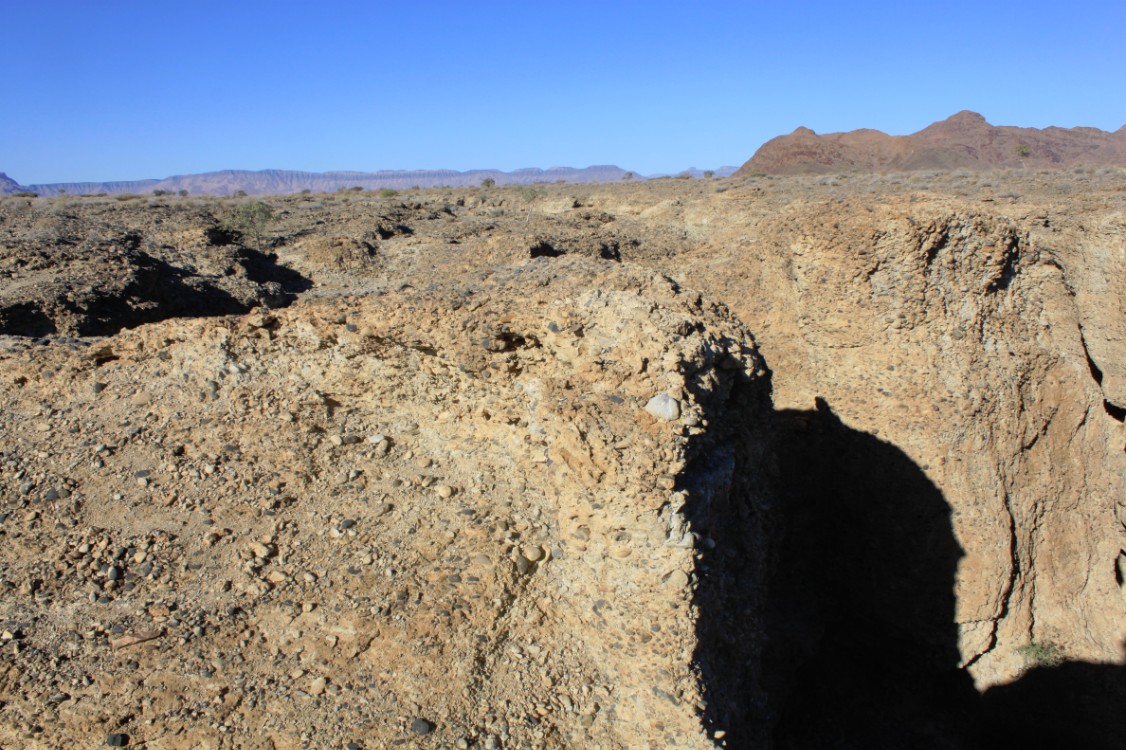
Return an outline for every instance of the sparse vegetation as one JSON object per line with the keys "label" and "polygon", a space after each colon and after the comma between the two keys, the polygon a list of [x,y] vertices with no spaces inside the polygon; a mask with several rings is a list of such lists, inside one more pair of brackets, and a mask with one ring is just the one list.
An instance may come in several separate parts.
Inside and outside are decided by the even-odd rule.
{"label": "sparse vegetation", "polygon": [[399,195],[399,191],[393,189],[387,188],[379,190],[378,195],[382,198],[391,198],[395,197]]}
{"label": "sparse vegetation", "polygon": [[530,203],[543,194],[542,190],[533,186],[525,185],[513,188],[513,192],[523,198],[526,202]]}
{"label": "sparse vegetation", "polygon": [[628,171],[623,174],[621,179],[625,181],[629,181],[635,179],[635,175],[633,171]]}
{"label": "sparse vegetation", "polygon": [[714,178],[715,174],[715,170],[706,170],[703,174],[704,178],[706,179],[710,179]]}
{"label": "sparse vegetation", "polygon": [[225,228],[237,231],[245,236],[254,238],[257,248],[261,253],[262,247],[262,238],[274,217],[273,209],[266,203],[262,201],[254,201],[236,206]]}
{"label": "sparse vegetation", "polygon": [[488,177],[483,179],[480,184],[481,188],[489,189],[495,187],[496,183],[495,178]]}
{"label": "sparse vegetation", "polygon": [[1065,654],[1062,648],[1055,644],[1048,642],[1041,642],[1031,641],[1027,644],[1017,649],[1017,653],[1024,657],[1026,668],[1047,667],[1054,667],[1059,665],[1065,660]]}

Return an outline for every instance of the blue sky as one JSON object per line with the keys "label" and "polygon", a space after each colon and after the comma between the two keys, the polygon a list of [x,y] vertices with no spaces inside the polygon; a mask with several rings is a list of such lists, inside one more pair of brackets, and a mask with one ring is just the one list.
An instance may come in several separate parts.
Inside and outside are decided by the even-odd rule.
{"label": "blue sky", "polygon": [[0,169],[22,183],[148,178],[229,168],[313,170],[582,166],[612,163],[647,174],[743,163],[765,140],[803,125],[823,133],[870,126],[894,134],[910,133],[965,108],[979,111],[993,124],[1041,127],[1085,125],[1114,131],[1126,123],[1126,2],[1111,2],[751,2],[565,2],[337,2],[2,0],[0,4]]}

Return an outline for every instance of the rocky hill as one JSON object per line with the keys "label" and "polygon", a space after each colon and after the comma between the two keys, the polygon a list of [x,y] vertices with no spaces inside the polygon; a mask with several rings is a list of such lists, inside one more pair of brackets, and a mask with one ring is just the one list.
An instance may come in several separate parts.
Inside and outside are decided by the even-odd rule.
{"label": "rocky hill", "polygon": [[756,178],[271,197],[275,216],[261,248],[224,228],[238,201],[183,197],[0,198],[0,746],[37,749],[112,745],[187,748],[821,748],[1119,747],[1126,732],[1126,484],[1125,169]]}
{"label": "rocky hill", "polygon": [[1126,165],[1126,126],[1113,133],[1093,128],[1067,128],[1051,127],[1043,129],[991,125],[978,113],[963,111],[911,135],[895,136],[868,129],[819,135],[804,127],[768,141],[736,173],[742,176],[757,174],[799,174],[850,171],[885,171],[939,169],[993,169],[1001,167],[1051,168],[1077,166]]}
{"label": "rocky hill", "polygon": [[5,195],[21,191],[24,189],[16,181],[9,177],[6,173],[0,172],[0,195]]}

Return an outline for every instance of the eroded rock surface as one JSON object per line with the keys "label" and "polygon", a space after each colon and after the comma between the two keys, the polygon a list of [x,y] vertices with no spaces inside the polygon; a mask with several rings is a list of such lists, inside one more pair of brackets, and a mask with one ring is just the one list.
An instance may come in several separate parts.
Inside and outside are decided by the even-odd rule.
{"label": "eroded rock surface", "polygon": [[[82,346],[60,346],[28,356],[34,345],[9,338],[0,366],[4,395],[4,595],[0,617],[21,631],[3,663],[4,741],[27,747],[95,744],[104,731],[120,730],[155,747],[221,746],[229,733],[249,747],[341,746],[354,735],[373,748],[406,738],[415,719],[429,721],[428,740],[514,746],[700,746],[701,684],[690,666],[698,611],[693,605],[697,537],[684,518],[687,508],[703,519],[714,494],[721,502],[743,457],[690,488],[695,458],[738,420],[766,420],[769,385],[748,333],[728,314],[662,278],[567,261],[510,267],[477,284],[305,304],[248,317],[159,323]],[[656,392],[674,394],[681,407],[675,418],[656,420],[643,407]]]}
{"label": "eroded rock surface", "polygon": [[[1025,722],[1022,706],[1037,706],[1034,737],[1109,716],[1081,741],[1113,748],[1126,618],[1126,459],[1123,426],[1123,172],[1089,171],[649,182],[644,184],[277,197],[259,272],[249,248],[208,239],[233,204],[220,200],[3,199],[5,336],[0,351],[0,745],[51,747],[104,743],[111,733],[153,747],[453,746],[488,747],[823,747],[829,739],[866,747],[970,747]],[[272,310],[275,291],[298,296],[292,306]],[[1052,702],[1053,689],[1090,699]]]}

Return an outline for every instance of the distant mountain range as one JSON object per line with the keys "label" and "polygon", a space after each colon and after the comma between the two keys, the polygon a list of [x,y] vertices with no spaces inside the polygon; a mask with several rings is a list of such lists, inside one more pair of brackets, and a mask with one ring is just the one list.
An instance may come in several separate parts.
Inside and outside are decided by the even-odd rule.
{"label": "distant mountain range", "polygon": [[[287,170],[271,170],[253,171],[233,170],[132,181],[61,183],[22,185],[0,172],[0,193],[33,192],[39,195],[149,193],[160,190],[175,193],[185,190],[191,195],[228,195],[241,191],[249,195],[286,194],[304,191],[328,192],[359,187],[365,190],[423,188],[444,186],[459,187],[480,185],[484,179],[493,179],[497,185],[563,182],[575,183],[620,181],[628,174],[640,179],[644,177],[615,166],[599,165],[580,169],[563,167],[521,169],[510,172],[488,169],[464,171],[444,170],[407,170],[368,172],[339,171],[318,173]],[[727,176],[735,171],[736,167],[721,167],[713,171],[718,176]],[[694,168],[681,173],[701,178],[705,172]]]}
{"label": "distant mountain range", "polygon": [[842,171],[893,171],[927,169],[983,169],[1017,167],[1048,168],[1083,166],[1126,165],[1126,126],[1112,133],[1087,127],[1041,129],[991,125],[977,112],[963,111],[911,135],[893,136],[870,129],[820,135],[805,127],[767,141],[736,173],[736,177],[757,174],[794,174]]}

